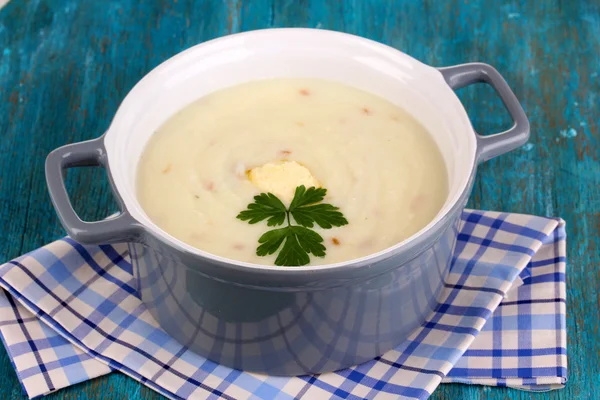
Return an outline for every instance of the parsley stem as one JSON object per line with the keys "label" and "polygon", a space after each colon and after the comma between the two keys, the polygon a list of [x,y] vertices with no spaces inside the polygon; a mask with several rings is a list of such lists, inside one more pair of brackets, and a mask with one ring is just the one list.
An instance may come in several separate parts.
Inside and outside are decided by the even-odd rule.
{"label": "parsley stem", "polygon": [[290,215],[290,214],[289,210],[286,210],[287,218],[288,226],[291,226]]}

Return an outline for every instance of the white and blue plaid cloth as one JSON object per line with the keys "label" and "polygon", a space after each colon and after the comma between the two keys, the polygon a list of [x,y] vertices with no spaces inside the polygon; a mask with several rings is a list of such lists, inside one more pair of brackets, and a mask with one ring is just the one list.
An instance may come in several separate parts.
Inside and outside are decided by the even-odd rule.
{"label": "white and blue plaid cloth", "polygon": [[68,238],[62,239],[5,264],[0,269],[0,332],[19,379],[28,397],[35,397],[117,370],[126,374],[170,398],[282,399],[315,398],[352,399],[427,398],[441,382],[506,386],[529,390],[547,390],[563,387],[567,377],[566,332],[565,233],[563,220],[493,212],[464,211],[452,268],[436,310],[421,328],[399,347],[372,361],[349,369],[325,374],[290,378],[274,377],[234,370],[216,364],[187,350],[160,329],[137,296],[127,245],[83,246]]}

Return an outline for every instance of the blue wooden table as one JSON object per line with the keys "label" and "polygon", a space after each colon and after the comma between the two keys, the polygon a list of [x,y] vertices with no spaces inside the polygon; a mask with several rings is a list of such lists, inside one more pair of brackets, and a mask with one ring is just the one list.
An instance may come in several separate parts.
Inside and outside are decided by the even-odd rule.
{"label": "blue wooden table", "polygon": [[[498,2],[493,0],[415,1],[384,1],[188,0],[114,1],[44,0],[12,0],[0,12],[0,227],[5,239],[0,242],[0,259],[7,260],[64,235],[46,194],[43,170],[44,158],[49,151],[65,143],[95,138],[104,132],[124,95],[149,70],[172,55],[195,44],[230,33],[269,27],[298,26],[338,30],[360,35],[394,46],[429,64],[440,66],[480,60],[495,65],[514,89],[529,116],[532,128],[531,142],[523,148],[484,165],[480,170],[469,207],[563,217],[568,223],[568,326],[569,380],[566,389],[548,394],[533,394],[506,389],[443,384],[431,398],[438,399],[560,399],[597,398],[600,384],[599,296],[600,286],[600,142],[598,105],[600,61],[600,3],[596,0],[563,1],[550,0]],[[96,170],[71,172],[68,181],[77,211],[89,219],[99,219],[115,209],[103,174]],[[161,396],[117,373],[55,393],[51,399],[155,399]],[[490,88],[476,86],[459,92],[478,132],[496,132],[508,126],[509,118]],[[24,397],[3,347],[0,351],[0,399]]]}

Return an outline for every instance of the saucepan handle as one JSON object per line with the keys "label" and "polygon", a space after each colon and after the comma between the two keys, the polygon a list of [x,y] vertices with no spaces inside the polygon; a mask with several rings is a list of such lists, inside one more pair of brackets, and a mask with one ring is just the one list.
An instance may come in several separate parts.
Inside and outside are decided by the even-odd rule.
{"label": "saucepan handle", "polygon": [[83,244],[101,244],[136,240],[143,233],[143,228],[126,210],[120,197],[113,187],[113,192],[121,208],[121,212],[117,215],[101,221],[88,222],[81,220],[73,208],[67,192],[64,180],[67,169],[75,167],[98,166],[106,167],[107,159],[102,136],[98,139],[66,145],[51,152],[46,159],[45,170],[47,185],[52,202],[62,224],[70,237]]}
{"label": "saucepan handle", "polygon": [[527,142],[530,132],[529,122],[525,113],[517,98],[504,79],[496,69],[489,65],[481,63],[468,63],[439,69],[448,85],[453,89],[459,89],[474,83],[484,82],[493,87],[514,121],[514,125],[508,131],[485,136],[477,135],[477,154],[479,163],[485,161],[515,149]]}

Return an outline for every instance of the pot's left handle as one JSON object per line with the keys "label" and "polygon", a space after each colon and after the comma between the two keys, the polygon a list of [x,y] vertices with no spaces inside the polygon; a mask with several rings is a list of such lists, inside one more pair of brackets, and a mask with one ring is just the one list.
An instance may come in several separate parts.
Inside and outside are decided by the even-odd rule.
{"label": "pot's left handle", "polygon": [[485,136],[477,135],[478,148],[477,153],[478,161],[484,161],[513,150],[521,146],[529,139],[530,127],[527,117],[517,98],[499,72],[490,65],[482,63],[468,63],[439,69],[448,85],[453,89],[458,89],[474,83],[485,82],[494,88],[514,121],[514,125],[508,131]]}
{"label": "pot's left handle", "polygon": [[70,237],[83,244],[103,244],[136,240],[141,235],[143,228],[126,210],[120,197],[113,187],[113,191],[122,211],[117,215],[101,221],[88,222],[81,220],[72,207],[64,181],[65,173],[68,168],[92,166],[106,166],[106,156],[103,137],[93,140],[66,145],[51,152],[46,159],[45,170],[47,185],[52,202],[62,224]]}

